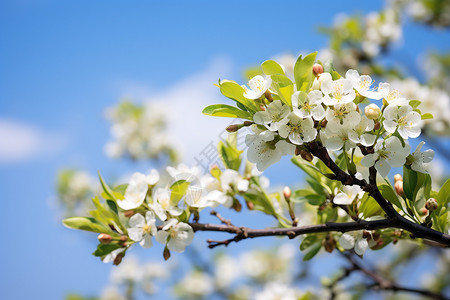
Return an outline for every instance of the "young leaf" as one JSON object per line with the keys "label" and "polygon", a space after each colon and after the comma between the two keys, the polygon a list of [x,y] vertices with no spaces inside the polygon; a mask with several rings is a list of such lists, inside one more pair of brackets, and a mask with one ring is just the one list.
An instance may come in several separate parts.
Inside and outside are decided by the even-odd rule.
{"label": "young leaf", "polygon": [[409,168],[404,166],[403,169],[403,185],[405,196],[410,200],[414,202],[414,193],[417,183],[417,173],[413,170]]}
{"label": "young leaf", "polygon": [[255,112],[259,110],[259,107],[257,107],[253,100],[246,99],[243,95],[245,91],[243,87],[236,83],[237,82],[227,80],[224,80],[220,81],[220,90],[223,95],[241,104],[251,111]]}
{"label": "young leaf", "polygon": [[102,257],[121,247],[119,244],[115,243],[110,243],[112,244],[99,244],[97,247],[96,251],[95,251],[92,253],[93,255],[98,257]]}
{"label": "young leaf", "polygon": [[433,119],[435,117],[430,113],[426,113],[422,115],[421,116],[421,120]]}
{"label": "young leaf", "polygon": [[396,193],[391,186],[387,185],[381,185],[377,187],[379,188],[380,192],[384,198],[399,208],[402,208],[400,201]]}
{"label": "young leaf", "polygon": [[241,118],[244,119],[252,120],[252,116],[253,115],[248,112],[235,107],[223,104],[214,104],[216,105],[211,105],[203,109],[202,113],[206,115],[221,117]]}
{"label": "young leaf", "polygon": [[270,75],[279,74],[283,75],[285,74],[281,66],[276,62],[272,60],[268,60],[264,62],[263,62],[261,66],[263,71],[266,75]]}
{"label": "young leaf", "polygon": [[319,241],[317,244],[316,242],[308,252],[307,252],[303,258],[303,261],[307,261],[313,258],[320,250],[322,246],[322,245]]}
{"label": "young leaf", "polygon": [[82,217],[72,217],[70,218],[64,219],[63,222],[64,226],[68,227],[69,228],[88,231],[94,232],[101,233],[109,232],[111,230],[100,223],[97,222],[94,218]]}
{"label": "young leaf", "polygon": [[294,67],[294,76],[297,90],[307,92],[311,86],[313,81],[313,73],[312,68],[316,59],[317,51],[306,56],[302,60],[302,56],[299,56]]}

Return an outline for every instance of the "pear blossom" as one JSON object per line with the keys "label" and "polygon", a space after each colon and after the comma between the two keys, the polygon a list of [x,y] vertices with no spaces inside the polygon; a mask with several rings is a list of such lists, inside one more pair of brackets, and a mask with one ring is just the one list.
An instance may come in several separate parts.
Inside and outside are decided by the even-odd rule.
{"label": "pear blossom", "polygon": [[372,131],[374,127],[374,121],[369,119],[365,116],[364,115],[359,123],[359,124],[349,130],[348,135],[349,139],[356,144],[361,144],[364,146],[370,146],[374,144],[376,137],[375,135],[366,132]]}
{"label": "pear blossom", "polygon": [[288,286],[284,283],[276,282],[271,282],[266,284],[263,290],[256,294],[254,299],[257,300],[296,300],[300,298],[300,293],[296,290]]}
{"label": "pear blossom", "polygon": [[283,138],[289,137],[289,140],[294,144],[300,145],[304,143],[309,142],[315,139],[318,131],[314,127],[314,122],[311,118],[307,118],[303,119],[294,113],[292,112],[288,115],[289,123],[285,125],[281,125],[279,129],[279,135]]}
{"label": "pear blossom", "polygon": [[424,173],[428,173],[427,167],[434,157],[434,151],[430,149],[426,150],[423,152],[420,151],[425,142],[421,141],[414,152],[410,157],[412,160],[411,169],[418,172]]}
{"label": "pear blossom", "polygon": [[185,180],[189,182],[193,182],[199,178],[201,174],[201,170],[196,166],[190,168],[186,165],[181,163],[175,168],[170,166],[166,167],[166,170],[175,182],[181,180]]}
{"label": "pear blossom", "polygon": [[162,230],[159,230],[156,235],[156,239],[159,243],[166,244],[169,250],[177,252],[184,252],[186,246],[192,242],[194,235],[193,229],[190,225],[186,223],[180,222],[176,219],[168,219],[163,225]]}
{"label": "pear blossom", "polygon": [[398,90],[392,89],[390,84],[385,82],[383,83],[379,83],[378,91],[381,96],[391,105],[403,105],[408,104],[408,100],[402,97],[400,97],[400,93]]}
{"label": "pear blossom", "polygon": [[183,212],[182,209],[172,205],[171,201],[171,190],[163,188],[157,188],[154,192],[152,198],[153,202],[149,203],[149,207],[154,211],[156,215],[160,220],[164,221],[168,218],[168,214],[172,216],[179,216]]}
{"label": "pear blossom", "polygon": [[262,171],[271,165],[279,161],[283,155],[289,154],[293,155],[295,151],[295,146],[286,142],[285,140],[281,140],[277,142],[267,142],[264,138],[266,137],[256,134],[248,134],[245,139],[245,142],[248,147],[247,158],[250,162],[255,163],[258,170]]}
{"label": "pear blossom", "polygon": [[385,130],[389,133],[393,133],[397,130],[402,138],[407,139],[410,137],[415,138],[419,136],[421,131],[420,126],[421,117],[419,113],[415,112],[410,105],[404,105],[400,106],[396,105],[390,105],[385,108],[384,113],[385,120],[383,123]]}
{"label": "pear blossom", "polygon": [[342,234],[342,235],[339,239],[339,243],[343,248],[348,250],[353,248],[355,252],[359,255],[363,255],[365,252],[369,247],[369,245],[367,239],[363,238],[362,230],[357,232],[347,233]]}
{"label": "pear blossom", "polygon": [[350,205],[356,199],[361,199],[364,194],[364,192],[361,188],[360,186],[356,185],[349,186],[343,185],[345,186],[342,186],[340,191],[336,194],[333,200],[333,203],[341,205]]}
{"label": "pear blossom", "polygon": [[374,165],[378,172],[383,178],[387,176],[392,166],[393,167],[402,167],[406,160],[406,158],[410,152],[410,146],[406,143],[404,148],[401,142],[396,136],[392,136],[385,140],[379,140],[375,146],[373,154],[369,154],[363,157],[361,161],[362,165],[368,168]]}
{"label": "pear blossom", "polygon": [[304,92],[296,91],[291,97],[293,108],[294,113],[301,118],[312,117],[316,120],[322,120],[325,116],[325,111],[322,105],[323,93],[317,90],[314,90],[307,94]]}
{"label": "pear blossom", "polygon": [[248,85],[250,89],[248,89],[245,85],[241,86],[243,87],[245,91],[243,95],[248,99],[259,99],[270,87],[272,83],[272,80],[270,76],[262,77],[264,76],[258,75],[249,80]]}
{"label": "pear blossom", "polygon": [[338,125],[348,126],[349,128],[355,126],[359,123],[361,119],[361,114],[356,111],[357,105],[352,102],[348,103],[335,105],[334,108],[328,107],[326,113],[326,118],[329,123],[328,126],[330,127],[334,127]]}
{"label": "pear blossom", "polygon": [[359,94],[365,97],[372,99],[379,100],[382,98],[380,94],[372,89],[371,86],[373,82],[373,81],[370,76],[366,75],[359,75],[358,71],[354,70],[348,70],[346,73],[345,78],[350,80],[353,84],[353,88],[357,90]]}
{"label": "pear blossom", "polygon": [[285,124],[290,120],[286,119],[290,112],[290,108],[286,105],[284,105],[280,100],[276,100],[271,103],[267,107],[266,111],[260,111],[255,113],[253,117],[255,123],[257,124],[264,125],[268,129],[272,131],[277,131],[280,126]]}
{"label": "pear blossom", "polygon": [[356,147],[356,145],[349,137],[349,131],[348,127],[340,125],[336,125],[332,126],[327,125],[325,129],[320,132],[321,139],[327,149],[335,151],[342,149],[348,150],[352,148]]}
{"label": "pear blossom", "polygon": [[[355,99],[356,95],[352,85],[352,82],[347,79],[341,78],[334,81],[329,79],[325,80],[321,83],[321,90],[324,94],[323,103],[326,105],[330,105],[350,103]],[[329,96],[331,93],[331,97]]]}
{"label": "pear blossom", "polygon": [[201,187],[195,186],[189,186],[186,193],[185,197],[185,201],[188,206],[200,209],[210,206],[210,202],[207,198],[203,193],[203,189]]}
{"label": "pear blossom", "polygon": [[[137,172],[132,175],[132,176],[128,186],[125,191],[124,199],[117,201],[118,206],[123,209],[128,210],[136,208],[140,206],[144,201],[146,197],[148,189],[148,185],[147,176],[141,173]],[[153,183],[153,178],[149,181]]]}
{"label": "pear blossom", "polygon": [[138,242],[144,248],[148,248],[152,246],[152,237],[157,233],[157,229],[155,224],[156,220],[154,215],[152,211],[147,211],[145,217],[138,213],[134,215],[130,218],[129,223],[128,234],[131,240]]}

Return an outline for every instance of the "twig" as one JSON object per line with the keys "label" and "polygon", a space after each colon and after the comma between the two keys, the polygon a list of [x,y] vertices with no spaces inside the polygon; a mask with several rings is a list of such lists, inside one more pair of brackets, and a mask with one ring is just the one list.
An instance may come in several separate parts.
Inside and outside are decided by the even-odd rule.
{"label": "twig", "polygon": [[377,273],[364,267],[359,263],[349,254],[343,254],[349,261],[352,265],[354,270],[358,270],[370,277],[374,282],[373,284],[367,286],[367,288],[377,288],[381,290],[384,290],[396,292],[406,292],[413,293],[439,300],[449,300],[449,298],[444,295],[427,290],[423,289],[405,287],[398,284],[392,281],[388,280],[384,277]]}

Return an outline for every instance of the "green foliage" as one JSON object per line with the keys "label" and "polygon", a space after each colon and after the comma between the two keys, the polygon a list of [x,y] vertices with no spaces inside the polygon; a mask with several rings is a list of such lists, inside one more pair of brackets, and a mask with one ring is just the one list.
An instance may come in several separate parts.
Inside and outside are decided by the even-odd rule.
{"label": "green foliage", "polygon": [[271,76],[272,80],[272,86],[275,90],[281,101],[285,104],[291,107],[291,97],[294,91],[294,88],[293,83],[287,76],[283,75],[273,75]]}
{"label": "green foliage", "polygon": [[285,74],[281,66],[276,62],[272,60],[268,60],[264,62],[263,62],[261,66],[263,71],[266,75],[274,75],[276,74],[283,75]]}
{"label": "green foliage", "polygon": [[252,116],[253,115],[248,112],[238,108],[231,106],[223,104],[214,104],[216,105],[211,105],[203,109],[202,113],[206,115],[220,117],[240,118],[243,119],[252,120]]}
{"label": "green foliage", "polygon": [[317,52],[314,52],[304,57],[300,56],[297,60],[294,67],[294,76],[296,85],[298,90],[307,92],[312,85],[313,79],[313,75],[312,68],[314,64],[316,58]]}
{"label": "green foliage", "polygon": [[221,141],[218,144],[218,152],[220,157],[224,164],[228,169],[232,169],[237,171],[240,168],[242,160],[241,155],[244,151],[237,149],[237,133],[230,134],[225,142]]}
{"label": "green foliage", "polygon": [[63,224],[67,227],[73,229],[102,233],[108,232],[111,230],[102,224],[98,222],[95,218],[85,217],[72,217],[63,220]]}
{"label": "green foliage", "polygon": [[117,243],[112,243],[108,244],[100,244],[98,245],[96,250],[92,253],[93,255],[99,257],[103,257],[115,250],[121,248],[121,246]]}

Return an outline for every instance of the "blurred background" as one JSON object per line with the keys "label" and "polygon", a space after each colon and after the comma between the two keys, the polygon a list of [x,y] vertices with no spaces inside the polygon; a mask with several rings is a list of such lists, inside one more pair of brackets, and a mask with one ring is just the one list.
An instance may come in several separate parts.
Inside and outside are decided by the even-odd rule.
{"label": "blurred background", "polygon": [[[97,243],[93,234],[76,232],[63,227],[61,221],[74,208],[60,199],[64,193],[63,170],[81,170],[86,173],[77,179],[80,186],[90,188],[97,184],[96,173],[99,169],[106,179],[119,181],[135,171],[146,172],[152,167],[160,167],[171,160],[194,165],[211,142],[215,144],[231,121],[201,115],[201,110],[209,104],[223,103],[224,99],[215,85],[219,79],[233,79],[243,85],[248,80],[244,72],[270,58],[287,59],[318,50],[323,59],[338,57],[343,69],[352,67],[381,78],[387,74],[400,78],[414,77],[417,83],[431,83],[445,94],[443,107],[448,108],[448,54],[450,49],[449,8],[438,14],[430,12],[408,0],[408,8],[392,5],[394,13],[403,16],[386,28],[385,40],[361,41],[367,36],[352,24],[343,25],[351,16],[364,21],[371,12],[380,12],[388,6],[384,1],[332,1],[321,3],[310,1],[224,1],[140,1],[136,2],[104,1],[3,0],[0,4],[0,166],[2,215],[0,219],[0,288],[3,299],[63,299],[72,294],[88,297],[97,297],[120,276],[111,277],[112,266],[91,255]],[[163,146],[147,153],[141,149],[127,154],[114,142],[120,134],[110,126],[121,122],[119,113],[113,109],[123,100],[129,100],[138,105],[153,105],[153,110],[161,111],[164,135],[150,140]],[[277,238],[247,241],[222,249],[208,250],[206,244],[207,234],[197,234],[191,256],[207,261],[224,250],[237,257],[247,250],[264,247],[270,250],[280,244]],[[301,173],[287,159],[264,172],[273,186],[301,184]],[[318,279],[331,273],[340,262],[328,254],[322,254],[322,259],[309,265],[314,274],[299,287],[305,289],[316,286]],[[441,128],[431,128],[429,143],[445,149],[436,155],[443,175],[448,164],[448,128],[445,119]],[[161,245],[147,251],[136,247],[132,250],[136,264],[163,263]],[[178,254],[165,264],[171,267],[167,275],[177,282],[191,263]],[[425,258],[416,265],[410,282],[420,281],[438,267]],[[245,218],[229,213],[235,223],[261,228],[264,217]],[[159,287],[157,299],[170,299],[178,297],[170,290],[168,280],[147,290]],[[298,241],[289,241],[283,253],[298,252]],[[433,55],[440,61],[447,59],[447,69],[440,70]],[[137,299],[145,298],[145,288],[135,294]],[[150,116],[149,122],[155,121],[154,128],[158,128],[157,116]],[[176,159],[171,149],[182,149]],[[150,265],[149,270],[159,270],[157,266]],[[161,150],[167,158],[157,157]],[[349,49],[356,44],[359,52]],[[393,70],[400,70],[402,75],[394,74]]]}

